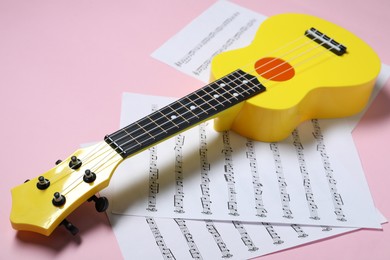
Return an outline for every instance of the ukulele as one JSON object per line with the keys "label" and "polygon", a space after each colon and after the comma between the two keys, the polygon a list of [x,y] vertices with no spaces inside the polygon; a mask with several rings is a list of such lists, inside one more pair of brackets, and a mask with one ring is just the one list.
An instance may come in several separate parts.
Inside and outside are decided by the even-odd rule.
{"label": "ukulele", "polygon": [[298,14],[282,14],[270,18],[262,23],[252,43],[244,48],[219,54],[213,59],[211,73],[212,82],[180,99],[105,137],[102,141],[90,147],[77,150],[64,161],[59,161],[56,166],[43,174],[12,189],[12,207],[10,219],[13,228],[17,230],[33,231],[48,236],[54,231],[56,227],[62,224],[74,235],[79,230],[65,218],[83,202],[94,200],[97,211],[102,212],[107,209],[108,201],[105,197],[98,198],[95,194],[107,186],[116,167],[124,160],[168,138],[209,119],[213,119],[216,131],[232,130],[244,136],[258,141],[273,142],[281,140],[290,135],[294,128],[303,121],[314,118],[328,118],[349,116],[362,110],[367,103],[380,68],[380,60],[372,49],[359,38],[339,26],[313,16]]}

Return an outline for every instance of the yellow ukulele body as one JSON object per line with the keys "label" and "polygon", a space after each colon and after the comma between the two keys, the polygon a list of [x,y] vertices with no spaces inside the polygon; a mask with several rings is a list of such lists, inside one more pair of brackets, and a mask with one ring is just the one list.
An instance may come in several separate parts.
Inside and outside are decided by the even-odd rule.
{"label": "yellow ukulele body", "polygon": [[[237,106],[222,113],[215,121],[215,129],[221,131],[230,129],[244,136],[260,141],[272,142],[281,140],[289,136],[293,129],[303,121],[314,118],[329,118],[349,116],[361,111],[368,101],[381,65],[378,56],[366,43],[351,33],[336,25],[313,16],[297,14],[284,14],[270,17],[262,23],[252,43],[248,47],[223,53],[214,58],[212,64],[212,79],[217,79],[239,68],[246,72],[255,76],[266,86],[267,91],[248,100]],[[304,35],[305,31],[312,27],[327,35],[346,47],[346,52],[341,55],[337,55],[319,43]],[[280,71],[287,70],[284,77],[280,74],[265,71],[264,67],[268,66],[266,58],[278,58]],[[263,62],[255,63],[263,58]],[[281,64],[280,59],[286,63]]]}

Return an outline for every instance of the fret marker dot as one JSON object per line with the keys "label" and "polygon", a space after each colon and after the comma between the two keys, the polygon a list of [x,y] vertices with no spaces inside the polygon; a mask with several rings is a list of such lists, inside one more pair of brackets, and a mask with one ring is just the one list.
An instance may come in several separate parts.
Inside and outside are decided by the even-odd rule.
{"label": "fret marker dot", "polygon": [[245,84],[249,82],[247,80],[244,80],[241,82]]}
{"label": "fret marker dot", "polygon": [[192,110],[194,110],[196,107],[197,106],[191,105],[190,108]]}
{"label": "fret marker dot", "polygon": [[233,96],[236,97],[240,94],[237,93],[233,93]]}
{"label": "fret marker dot", "polygon": [[218,94],[214,94],[213,96],[214,98],[218,98],[220,96]]}
{"label": "fret marker dot", "polygon": [[177,116],[176,115],[172,115],[171,118],[172,120],[177,118]]}
{"label": "fret marker dot", "polygon": [[222,87],[226,86],[226,84],[222,83],[218,86]]}

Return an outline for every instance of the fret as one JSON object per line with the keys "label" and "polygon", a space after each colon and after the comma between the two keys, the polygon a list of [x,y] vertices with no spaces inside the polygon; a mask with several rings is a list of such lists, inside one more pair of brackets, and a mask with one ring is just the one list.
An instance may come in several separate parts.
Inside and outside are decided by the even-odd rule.
{"label": "fret", "polygon": [[178,121],[182,121],[182,124],[190,124],[197,119],[197,116],[179,100],[169,105],[176,113],[174,115],[176,116],[175,120]]}
{"label": "fret", "polygon": [[[148,127],[147,128],[153,137],[154,136],[153,132],[155,131],[159,131],[160,130],[166,133],[167,132],[165,128],[163,127],[164,125],[163,123],[165,122],[164,118],[163,118],[159,116],[155,113],[145,117],[145,119],[150,121],[151,122],[147,123]],[[163,121],[164,122],[159,122],[159,121]]]}
{"label": "fret", "polygon": [[171,112],[165,111],[165,114],[163,110],[164,109],[161,109],[156,111],[156,116],[158,116],[162,119],[163,117],[167,122],[171,122],[174,127],[178,128],[181,127],[177,124],[176,124],[174,120],[173,120],[175,117],[172,118],[172,115],[171,114],[175,112],[172,109]]}
{"label": "fret", "polygon": [[211,83],[211,84],[207,86],[200,90],[201,91],[206,92],[209,98],[209,102],[208,103],[215,109],[222,109],[230,103],[232,102],[228,99],[224,97],[225,92],[223,88],[220,87],[216,84]]}
{"label": "fret", "polygon": [[218,113],[255,95],[265,91],[265,87],[258,81],[256,77],[248,74],[240,70],[237,70],[220,79],[215,81],[196,91],[191,93],[180,99],[164,107],[112,134],[106,136],[105,141],[118,153],[124,158],[157,143],[209,118],[211,118]]}
{"label": "fret", "polygon": [[178,125],[182,122],[190,123],[189,122],[185,117],[183,117],[181,113],[177,113],[179,112],[170,106],[173,104],[171,104],[157,111],[161,114],[163,114],[176,125]]}
{"label": "fret", "polygon": [[238,100],[239,100],[235,94],[237,92],[235,88],[236,87],[237,87],[235,83],[230,79],[226,76],[213,84],[214,89],[218,92],[219,92],[221,96],[225,98],[227,100],[234,102]]}
{"label": "fret", "polygon": [[165,129],[161,128],[156,124],[154,120],[151,119],[150,115],[145,117],[138,122],[134,123],[138,127],[144,132],[140,135],[138,137],[139,142],[143,144],[149,140],[150,139],[155,139],[157,138],[159,134],[163,134],[165,131],[166,133]]}
{"label": "fret", "polygon": [[[145,134],[151,137],[151,138],[155,138],[152,134],[152,129],[148,129],[141,125],[137,123],[135,123],[138,127],[144,131],[144,133],[147,133]],[[139,141],[142,143],[142,140]],[[144,135],[143,133],[142,135]]]}
{"label": "fret", "polygon": [[126,154],[127,147],[129,146],[141,148],[142,147],[142,143],[138,140],[140,135],[145,134],[136,126],[138,125],[132,124],[110,135],[105,136],[104,140],[118,153],[122,156]]}
{"label": "fret", "polygon": [[200,114],[199,114],[194,110],[197,110],[197,106],[191,104],[191,100],[187,100],[189,99],[186,97],[185,97],[175,102],[177,103],[183,107],[186,111],[185,114],[189,114],[190,115],[189,119],[199,118]]}
{"label": "fret", "polygon": [[[129,139],[135,143],[140,146],[142,145],[141,141],[140,141],[132,135],[138,136],[136,137],[140,136],[136,134],[144,134],[141,132],[137,133],[137,131],[130,131],[130,129],[128,129],[124,128],[123,130],[125,133],[125,135],[127,138],[128,141]],[[124,141],[125,143],[125,140]]]}
{"label": "fret", "polygon": [[247,94],[249,94],[254,91],[253,89],[248,87],[248,83],[249,85],[251,81],[251,79],[239,74],[239,73],[234,72],[236,73],[229,74],[227,77],[234,85],[235,83],[234,89],[234,93],[237,93],[244,96]]}
{"label": "fret", "polygon": [[154,122],[154,128],[152,133],[154,136],[158,136],[161,131],[163,131],[165,135],[169,133],[174,129],[176,129],[180,126],[180,122],[176,123],[174,122],[176,121],[171,119],[167,120],[167,116],[160,116],[163,114],[161,109],[159,110],[158,110],[154,113],[148,116],[150,120]]}
{"label": "fret", "polygon": [[138,151],[139,146],[142,148],[147,147],[161,140],[166,137],[171,135],[176,132],[173,130],[177,129],[177,125],[171,120],[166,120],[166,117],[162,116],[161,117],[161,113],[158,109],[157,111],[147,116],[133,124],[137,126],[137,127],[143,131],[137,131],[138,134],[137,139],[141,145],[137,145],[133,142],[130,142],[123,145],[126,153],[134,151]]}
{"label": "fret", "polygon": [[204,95],[208,95],[207,96],[209,100],[209,104],[213,106],[215,109],[219,109],[217,108],[220,107],[222,108],[227,105],[226,102],[228,103],[232,103],[230,101],[223,97],[224,90],[217,86],[216,88],[212,83],[199,90],[205,93]]}
{"label": "fret", "polygon": [[181,99],[181,102],[185,103],[186,108],[193,114],[196,115],[196,118],[200,118],[208,115],[214,111],[218,109],[213,106],[213,105],[209,103],[208,97],[202,93],[193,93]]}
{"label": "fret", "polygon": [[209,102],[213,100],[211,99],[208,93],[202,90],[200,90],[195,92],[185,97],[186,100],[194,106],[195,106],[201,110],[202,110],[203,113],[208,114],[209,114],[208,110],[216,110],[218,109]]}

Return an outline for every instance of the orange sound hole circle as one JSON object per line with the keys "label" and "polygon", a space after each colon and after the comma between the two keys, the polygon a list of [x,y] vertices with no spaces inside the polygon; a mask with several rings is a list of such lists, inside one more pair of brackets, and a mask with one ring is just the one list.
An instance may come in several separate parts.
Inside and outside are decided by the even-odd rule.
{"label": "orange sound hole circle", "polygon": [[275,81],[285,81],[290,79],[295,75],[295,71],[293,67],[287,62],[281,59],[277,58],[270,57],[266,57],[259,60],[255,63],[255,69],[258,74],[264,78]]}

